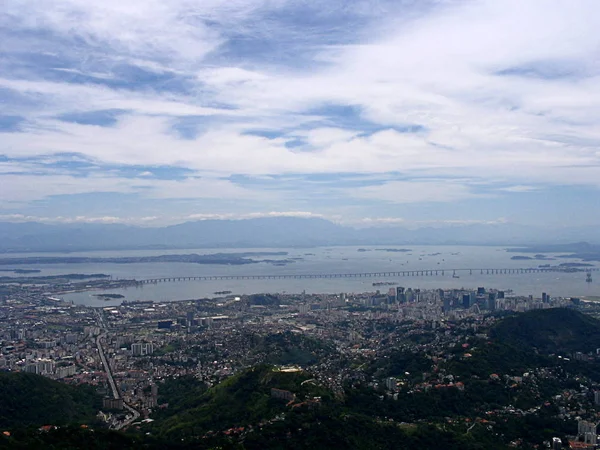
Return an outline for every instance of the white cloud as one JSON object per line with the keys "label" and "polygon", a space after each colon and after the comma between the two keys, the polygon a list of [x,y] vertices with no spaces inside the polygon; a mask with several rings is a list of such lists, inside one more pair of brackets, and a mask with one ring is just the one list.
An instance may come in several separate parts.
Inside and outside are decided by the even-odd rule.
{"label": "white cloud", "polygon": [[40,176],[29,174],[2,174],[2,180],[3,188],[0,192],[0,205],[6,208],[13,208],[15,202],[23,203],[41,199],[52,196],[95,193],[94,192],[139,194],[146,198],[155,199],[230,199],[243,200],[276,199],[278,194],[259,192],[237,186],[229,181],[215,178],[188,178],[181,180],[159,180],[143,178],[120,178],[115,176],[96,174],[83,178],[65,174]]}
{"label": "white cloud", "polygon": [[[280,202],[282,197],[266,190],[242,188],[220,178],[235,174],[357,173],[365,174],[402,173],[407,180],[337,192],[348,198],[396,203],[455,202],[478,196],[471,187],[483,180],[508,186],[495,191],[521,193],[549,184],[600,186],[600,66],[594,57],[600,45],[600,6],[593,0],[566,2],[561,0],[441,2],[439,6],[414,13],[405,5],[402,14],[365,2],[353,9],[368,25],[346,41],[328,45],[318,42],[337,30],[302,29],[301,20],[282,23],[264,14],[292,7],[290,1],[115,1],[58,0],[50,7],[39,0],[7,0],[0,24],[18,32],[48,32],[68,52],[69,43],[80,42],[89,52],[75,66],[62,65],[53,71],[110,80],[112,65],[125,62],[157,72],[184,77],[190,88],[183,94],[164,93],[159,86],[119,88],[44,80],[44,73],[20,77],[21,72],[4,75],[0,87],[17,93],[32,101],[12,106],[29,119],[22,132],[1,134],[0,153],[14,158],[77,152],[98,162],[120,165],[169,165],[191,169],[209,178],[189,178],[183,181],[76,178],[64,173],[46,179],[29,175],[2,175],[11,187],[0,194],[1,202],[26,201],[52,195],[113,189],[119,192],[146,192],[154,198],[213,198],[218,197]],[[104,109],[126,109],[113,128],[54,121],[53,115]],[[199,116],[199,136],[182,140],[172,129],[178,118]],[[287,51],[303,47],[302,64],[278,59],[284,36],[295,38]],[[32,52],[57,51],[32,37],[16,44]],[[258,129],[283,133],[274,140],[247,133]],[[329,115],[327,107],[353,106],[355,110]],[[323,17],[335,20],[337,3],[322,10]],[[287,146],[296,139],[307,141],[310,151]],[[405,128],[420,125],[418,134]]]}
{"label": "white cloud", "polygon": [[260,218],[279,217],[320,218],[325,218],[331,220],[340,219],[336,216],[327,216],[320,214],[310,212],[298,211],[271,211],[267,212],[233,213],[196,213],[188,215],[169,217],[167,221],[165,217],[157,216],[85,216],[81,215],[77,216],[52,216],[54,217],[19,214],[0,214],[0,221],[11,222],[36,222],[52,224],[100,223],[101,224],[114,224],[119,223],[123,224],[147,226],[161,226],[188,221],[215,220],[240,220]]}
{"label": "white cloud", "polygon": [[510,186],[498,189],[507,192],[513,192],[517,193],[524,192],[531,192],[540,189],[534,186],[520,185],[516,185],[514,186]]}
{"label": "white cloud", "polygon": [[34,117],[42,113],[46,115],[116,109],[151,115],[170,116],[183,116],[236,115],[235,111],[199,106],[189,102],[184,98],[153,93],[136,92],[131,90],[121,89],[119,90],[101,86],[41,81],[35,81],[0,78],[0,86],[31,96],[43,96],[48,103],[47,109],[38,112],[32,111]]}
{"label": "white cloud", "polygon": [[192,214],[186,217],[187,220],[212,220],[217,219],[224,220],[222,219],[238,220],[258,218],[277,217],[317,218],[325,218],[332,219],[332,217],[317,213],[305,211],[270,211],[268,212],[231,213],[198,213]]}
{"label": "white cloud", "polygon": [[104,224],[117,224],[148,225],[153,223],[160,219],[158,216],[136,217],[101,216],[61,216],[49,217],[29,215],[19,214],[0,214],[0,221],[13,222],[21,223],[22,222],[35,222],[51,224],[97,223]]}
{"label": "white cloud", "polygon": [[377,186],[371,186],[355,189],[348,193],[356,198],[376,200],[382,200],[391,203],[412,203],[435,202],[453,202],[465,199],[484,196],[473,193],[466,185],[445,181],[393,181]]}

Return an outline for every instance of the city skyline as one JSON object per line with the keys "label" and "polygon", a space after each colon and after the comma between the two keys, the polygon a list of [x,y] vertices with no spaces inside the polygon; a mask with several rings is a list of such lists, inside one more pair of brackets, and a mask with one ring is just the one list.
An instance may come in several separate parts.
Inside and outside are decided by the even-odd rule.
{"label": "city skyline", "polygon": [[298,2],[236,1],[104,2],[98,4],[76,0],[60,0],[48,5],[38,0],[6,1],[0,14],[0,37],[3,43],[0,83],[0,177],[0,221],[87,222],[162,225],[202,219],[234,219],[277,216],[318,217],[349,225],[521,224],[552,227],[599,224],[600,137],[598,133],[600,80],[596,52],[600,45],[600,6],[594,1],[415,1]]}

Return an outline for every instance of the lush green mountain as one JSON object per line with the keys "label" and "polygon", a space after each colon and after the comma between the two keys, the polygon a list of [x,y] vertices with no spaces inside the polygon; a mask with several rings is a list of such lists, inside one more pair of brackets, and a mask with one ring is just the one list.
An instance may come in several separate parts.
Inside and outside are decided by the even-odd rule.
{"label": "lush green mountain", "polygon": [[[210,430],[216,430],[253,424],[272,419],[279,413],[286,411],[286,401],[271,397],[271,388],[291,391],[296,395],[297,403],[315,396],[327,396],[329,392],[308,381],[312,378],[306,372],[282,372],[270,366],[261,366],[254,367],[232,377],[205,392],[200,388],[191,388],[189,379],[168,381],[166,388],[161,400],[169,402],[169,408],[157,415],[157,431],[162,435],[170,436],[177,435],[201,435]],[[183,395],[184,391],[188,391],[188,395]]]}
{"label": "lush green mountain", "polygon": [[14,427],[37,425],[53,425],[77,422],[81,423],[93,421],[97,412],[101,408],[100,397],[96,395],[94,389],[88,386],[75,387],[60,383],[38,375],[19,372],[18,373],[0,372],[0,429],[10,429]]}
{"label": "lush green mountain", "polygon": [[572,352],[578,351],[587,352],[600,348],[600,321],[572,309],[560,308],[552,308],[553,309],[536,310],[508,317],[498,323],[491,331],[491,335],[496,341],[528,348],[534,348],[547,353]]}
{"label": "lush green mountain", "polygon": [[[27,430],[14,429],[11,436],[0,435],[0,448],[79,448],[102,449],[116,448],[165,449],[309,449],[332,448],[367,449],[460,449],[465,450],[488,449],[507,449],[505,443],[519,436],[527,438],[528,442],[540,442],[575,426],[565,421],[557,422],[542,410],[538,416],[510,418],[503,422],[496,422],[494,431],[503,435],[502,440],[481,425],[474,427],[464,421],[448,422],[447,417],[481,416],[483,405],[507,404],[516,400],[514,391],[508,398],[502,383],[489,383],[484,380],[466,381],[467,388],[464,392],[454,389],[434,390],[417,395],[404,394],[401,401],[380,398],[380,392],[369,387],[347,388],[343,396],[334,395],[306,372],[287,372],[262,364],[242,372],[211,388],[192,377],[170,379],[161,385],[159,403],[168,402],[168,409],[158,409],[153,415],[155,422],[141,425],[123,434],[100,429],[94,430],[71,426],[43,432],[31,428]],[[39,377],[27,375],[23,379],[33,380],[42,389],[13,385],[8,392],[20,392],[20,402],[30,402],[35,394],[45,404],[49,393],[56,398],[67,395],[48,380],[40,383]],[[295,396],[294,400],[272,398],[271,388],[291,391]],[[65,408],[73,410],[73,405],[59,402],[53,406],[52,417]],[[407,358],[401,357],[397,363],[403,366]],[[75,388],[59,385],[70,391]],[[22,424],[30,419],[22,418]]]}
{"label": "lush green mountain", "polygon": [[165,445],[160,445],[148,438],[142,439],[138,437],[99,428],[83,428],[79,426],[66,426],[46,431],[41,431],[35,428],[12,430],[9,435],[0,434],[0,449],[45,450],[83,449],[90,450],[110,450],[114,449],[127,450],[161,449],[176,448]]}
{"label": "lush green mountain", "polygon": [[314,411],[300,414],[292,413],[292,418],[254,433],[249,434],[242,440],[221,436],[217,436],[194,440],[162,439],[146,435],[140,436],[99,429],[84,429],[77,427],[65,427],[45,432],[30,429],[18,431],[9,437],[0,435],[0,448],[36,450],[72,449],[103,450],[115,449],[124,450],[185,450],[189,449],[204,450],[262,450],[329,449],[340,448],[358,450],[407,450],[420,449],[425,450],[443,448],[449,450],[507,450],[505,446],[489,438],[483,439],[478,428],[469,434],[455,432],[432,426],[401,426],[375,421],[367,417],[355,416],[333,416],[327,411]]}
{"label": "lush green mountain", "polygon": [[[189,378],[167,381],[160,389],[160,402],[168,400],[169,408],[152,415],[156,422],[141,427],[141,433],[150,432],[158,439],[168,443],[178,442],[191,448],[283,449],[347,448],[354,449],[431,449],[436,448],[459,449],[505,449],[502,444],[493,440],[491,435],[479,435],[477,430],[472,434],[446,426],[445,429],[427,425],[408,425],[380,419],[388,411],[374,395],[365,396],[366,407],[358,406],[357,402],[335,397],[305,372],[282,372],[264,364],[245,371],[208,390],[196,380]],[[271,388],[289,390],[297,396],[292,402],[271,397]],[[402,402],[395,402],[395,406],[402,406]]]}

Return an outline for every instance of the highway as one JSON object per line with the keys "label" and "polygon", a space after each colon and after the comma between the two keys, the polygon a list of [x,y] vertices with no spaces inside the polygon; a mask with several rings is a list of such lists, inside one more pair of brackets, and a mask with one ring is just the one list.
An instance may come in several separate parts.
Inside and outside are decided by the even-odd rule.
{"label": "highway", "polygon": [[112,375],[112,372],[106,358],[101,341],[101,340],[107,333],[105,330],[103,333],[97,336],[96,341],[96,345],[98,349],[101,360],[105,370],[110,387],[112,392],[113,398],[119,399],[120,397],[116,384]]}
{"label": "highway", "polygon": [[[102,343],[102,339],[109,333],[103,316],[99,311],[96,311],[98,320],[98,324],[102,330],[102,333],[96,337],[96,344],[105,372],[106,372],[108,381],[112,392],[113,398],[117,399],[121,398],[119,391],[117,387],[110,367],[106,358]],[[123,401],[123,407],[130,412],[131,417],[113,427],[115,430],[119,430],[129,425],[135,421],[140,417],[140,413],[135,409]]]}

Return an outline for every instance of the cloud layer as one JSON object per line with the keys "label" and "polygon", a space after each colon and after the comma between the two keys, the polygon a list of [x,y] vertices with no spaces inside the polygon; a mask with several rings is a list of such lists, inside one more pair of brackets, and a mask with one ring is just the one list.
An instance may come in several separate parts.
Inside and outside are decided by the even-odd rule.
{"label": "cloud layer", "polygon": [[[600,223],[598,214],[583,206],[595,201],[600,183],[600,5],[594,0],[471,1],[465,0],[331,2],[271,0],[200,1],[188,0],[103,1],[57,0],[50,5],[40,0],[6,0],[0,13],[0,36],[4,50],[0,59],[0,173],[5,187],[0,192],[0,207],[9,215],[51,217],[115,217],[142,222],[148,217],[167,223],[174,217],[225,215],[243,216],[264,211],[294,211],[356,222],[367,216],[383,223],[442,221],[492,221],[501,215],[520,222],[539,222],[539,213],[530,213],[543,195],[568,208],[582,207],[581,220]],[[125,198],[136,198],[126,217],[121,214]]]}

